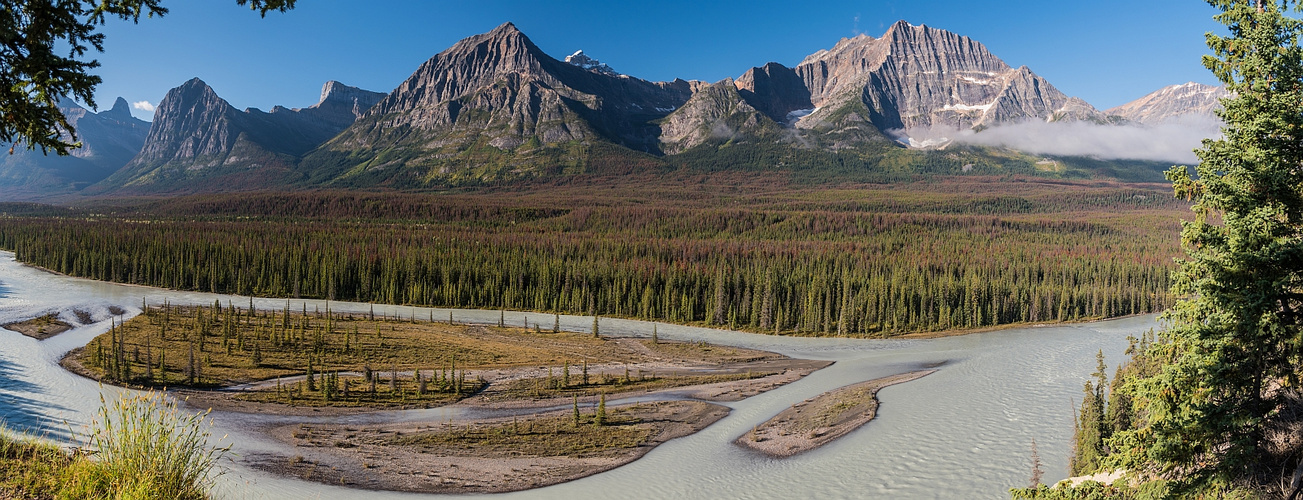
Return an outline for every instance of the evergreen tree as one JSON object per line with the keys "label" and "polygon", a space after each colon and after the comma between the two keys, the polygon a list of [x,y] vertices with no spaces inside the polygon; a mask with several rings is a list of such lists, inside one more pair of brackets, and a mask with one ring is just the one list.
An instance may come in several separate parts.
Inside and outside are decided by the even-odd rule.
{"label": "evergreen tree", "polygon": [[577,395],[573,395],[573,401],[572,422],[573,426],[578,427],[580,423],[581,416],[578,403],[578,399]]}
{"label": "evergreen tree", "polygon": [[1089,474],[1095,472],[1099,465],[1103,447],[1103,441],[1100,431],[1102,425],[1103,411],[1103,402],[1100,398],[1098,389],[1092,382],[1087,381],[1083,390],[1083,399],[1074,434],[1075,451],[1070,461],[1070,469],[1074,475]]}
{"label": "evergreen tree", "polygon": [[599,396],[599,402],[594,421],[594,426],[605,426],[607,417],[606,412],[606,399],[604,393]]}
{"label": "evergreen tree", "polygon": [[1256,465],[1265,462],[1266,429],[1281,416],[1276,411],[1298,385],[1296,367],[1301,355],[1300,326],[1303,322],[1303,203],[1303,128],[1303,49],[1298,45],[1303,23],[1285,12],[1301,3],[1294,0],[1213,0],[1208,2],[1221,12],[1215,18],[1228,27],[1227,36],[1209,33],[1206,40],[1214,55],[1204,57],[1204,63],[1231,91],[1218,114],[1224,122],[1222,138],[1205,140],[1198,154],[1197,177],[1181,166],[1167,172],[1177,195],[1193,201],[1193,220],[1184,222],[1181,237],[1187,256],[1174,276],[1173,291],[1181,298],[1167,314],[1170,325],[1150,357],[1167,361],[1155,375],[1134,381],[1136,412],[1146,420],[1117,435],[1114,442],[1127,444],[1116,463],[1135,470],[1153,466],[1173,478],[1178,494],[1224,485],[1253,473]]}

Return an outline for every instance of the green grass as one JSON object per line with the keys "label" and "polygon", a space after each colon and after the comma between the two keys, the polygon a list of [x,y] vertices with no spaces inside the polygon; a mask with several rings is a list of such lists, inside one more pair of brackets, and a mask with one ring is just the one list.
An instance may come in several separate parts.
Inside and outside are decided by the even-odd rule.
{"label": "green grass", "polygon": [[74,464],[84,459],[71,455],[58,447],[31,439],[12,436],[0,429],[0,498],[53,499],[59,494]]}
{"label": "green grass", "polygon": [[214,467],[227,450],[208,446],[207,413],[190,415],[181,411],[173,401],[158,393],[151,392],[110,403],[103,401],[99,414],[92,424],[84,448],[92,451],[90,455],[66,452],[58,447],[28,439],[11,437],[0,428],[0,498],[91,500],[110,498],[124,500],[178,499],[183,500],[206,499],[218,472]]}

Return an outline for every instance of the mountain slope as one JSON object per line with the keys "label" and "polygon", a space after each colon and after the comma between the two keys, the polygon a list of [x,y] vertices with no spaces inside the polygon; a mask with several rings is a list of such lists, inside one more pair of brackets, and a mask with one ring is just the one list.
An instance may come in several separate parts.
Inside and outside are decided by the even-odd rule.
{"label": "mountain slope", "polygon": [[1129,103],[1107,110],[1106,114],[1120,116],[1130,121],[1146,124],[1155,124],[1185,115],[1195,115],[1214,116],[1214,111],[1221,108],[1220,99],[1231,96],[1223,86],[1211,86],[1190,82],[1183,84],[1165,87]]}
{"label": "mountain slope", "polygon": [[60,109],[76,131],[82,147],[72,150],[70,156],[45,155],[40,151],[17,150],[0,161],[0,196],[7,200],[25,200],[72,192],[104,179],[127,163],[141,149],[151,124],[132,117],[127,102],[119,96],[110,110],[94,113],[69,100],[60,103]]}
{"label": "mountain slope", "polygon": [[237,110],[200,79],[195,78],[168,92],[156,108],[153,126],[140,151],[126,166],[87,192],[93,193],[111,191],[197,191],[253,189],[285,184],[297,178],[292,168],[298,158],[346,128],[383,96],[332,81],[324,85],[320,103],[308,108],[290,109],[278,106],[267,113],[257,109]]}
{"label": "mountain slope", "polygon": [[404,189],[489,184],[590,173],[634,173],[677,168],[795,169],[850,173],[1007,171],[997,165],[1013,155],[976,148],[956,156],[911,154],[906,146],[935,150],[950,147],[950,133],[1022,122],[1087,121],[1104,124],[1113,119],[1078,98],[1068,97],[1026,67],[1013,68],[972,39],[946,31],[900,21],[878,38],[863,35],[842,40],[830,49],[813,53],[793,68],[772,62],[714,84],[692,81],[651,82],[618,73],[579,50],[562,61],[547,55],[511,23],[464,39],[427,60],[386,96],[328,82],[318,105],[306,109],[236,110],[197,78],[173,90],[160,104],[153,130],[137,158],[95,189],[155,192],[282,187],[387,187]]}
{"label": "mountain slope", "polygon": [[634,150],[660,153],[655,122],[688,100],[694,84],[684,81],[656,83],[586,67],[560,61],[546,55],[512,24],[506,23],[485,34],[468,37],[428,60],[360,120],[304,161],[304,170],[314,181],[336,185],[364,185],[419,186],[470,179],[499,180],[582,170],[589,150],[596,143],[611,143]]}
{"label": "mountain slope", "polygon": [[698,91],[682,106],[661,121],[661,150],[668,154],[675,154],[711,142],[720,143],[777,142],[781,133],[781,128],[775,121],[746,102],[732,79],[725,79]]}
{"label": "mountain slope", "polygon": [[830,49],[810,55],[795,68],[809,90],[815,111],[798,121],[798,127],[815,128],[815,124],[836,125],[833,117],[862,108],[868,121],[883,132],[942,126],[956,128],[977,128],[1024,120],[1103,120],[1104,116],[1082,100],[1068,97],[1025,67],[1013,68],[992,54],[979,42],[950,32],[900,21],[889,28],[881,39],[863,35],[843,40]]}

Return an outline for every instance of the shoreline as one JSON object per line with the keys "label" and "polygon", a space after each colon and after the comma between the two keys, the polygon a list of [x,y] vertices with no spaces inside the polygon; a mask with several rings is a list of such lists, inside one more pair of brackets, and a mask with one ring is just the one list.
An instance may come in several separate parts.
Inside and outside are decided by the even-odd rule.
{"label": "shoreline", "polygon": [[[352,426],[338,424],[318,425],[289,424],[272,428],[266,435],[277,441],[294,447],[297,456],[262,454],[249,457],[248,463],[257,469],[281,476],[369,491],[380,490],[430,494],[501,493],[539,488],[595,475],[634,462],[667,441],[697,433],[728,415],[732,410],[719,404],[696,401],[655,401],[607,407],[613,422],[602,428],[586,422],[576,426],[566,423],[570,410],[551,411],[526,417],[502,417],[466,424],[443,422],[407,422],[399,424]],[[578,432],[607,432],[632,432],[643,436],[621,444],[599,444],[595,448],[578,451],[559,449],[523,453],[491,445],[419,444],[422,437],[478,433],[489,435],[514,434],[513,440],[535,439],[550,432],[555,436]],[[594,411],[591,407],[582,406],[585,418]]]}
{"label": "shoreline", "polygon": [[[913,332],[883,337],[860,335],[849,336],[825,335],[798,332],[777,334],[743,329],[730,329],[715,325],[699,323],[677,323],[660,320],[613,315],[599,316],[605,318],[648,323],[664,323],[668,325],[745,333],[769,337],[812,338],[852,338],[868,340],[920,340],[953,337],[1017,328],[1039,328],[1097,322],[1129,318],[1155,314],[1161,314],[1165,311],[1148,312],[1109,317],[1089,318],[1051,322],[1029,322],[1009,323],[971,329],[953,329],[937,331]],[[478,309],[449,306],[370,303],[345,300],[332,300],[321,298],[278,297],[244,295],[231,293],[208,292],[196,290],[180,290],[147,285],[100,280],[69,275],[18,260],[15,255],[14,260],[21,265],[54,275],[76,279],[81,279],[124,286],[155,289],[183,293],[189,292],[273,300],[326,301],[342,303],[365,304],[379,304],[387,306],[445,310],[450,311],[494,311],[490,309]],[[545,311],[512,309],[513,313],[548,315],[558,313]],[[492,322],[481,323],[462,321],[462,324],[492,326]],[[588,318],[593,316],[579,314],[565,314],[573,317]],[[9,250],[0,250],[5,252],[14,253]]]}
{"label": "shoreline", "polygon": [[735,440],[735,444],[775,458],[786,458],[821,447],[846,435],[874,419],[879,403],[876,394],[882,388],[915,380],[935,372],[935,368],[903,373],[837,388],[791,406]]}

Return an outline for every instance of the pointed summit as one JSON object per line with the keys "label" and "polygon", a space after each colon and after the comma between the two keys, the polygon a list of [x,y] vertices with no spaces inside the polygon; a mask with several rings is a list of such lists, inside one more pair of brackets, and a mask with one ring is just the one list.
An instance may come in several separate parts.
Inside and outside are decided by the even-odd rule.
{"label": "pointed summit", "polygon": [[501,24],[488,33],[491,34],[515,36],[516,35],[523,36],[523,34],[512,22],[508,21]]}
{"label": "pointed summit", "polygon": [[129,103],[122,97],[118,97],[115,101],[111,109],[98,113],[102,116],[120,120],[126,120],[132,118]]}
{"label": "pointed summit", "polygon": [[[898,35],[915,29],[916,27],[905,20],[902,19],[889,26],[882,38],[889,38],[894,35]],[[920,25],[916,28],[922,28],[927,29],[926,25]]]}

